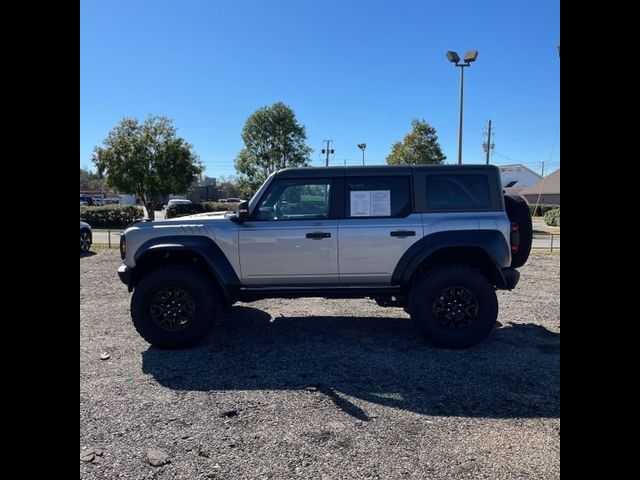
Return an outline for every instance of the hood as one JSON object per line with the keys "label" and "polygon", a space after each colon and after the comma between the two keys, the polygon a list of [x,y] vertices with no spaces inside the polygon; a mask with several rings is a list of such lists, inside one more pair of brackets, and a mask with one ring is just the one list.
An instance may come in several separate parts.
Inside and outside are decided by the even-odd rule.
{"label": "hood", "polygon": [[223,218],[227,215],[225,214],[233,210],[228,210],[230,211],[208,212],[200,213],[187,216],[188,217],[179,217],[182,218]]}
{"label": "hood", "polygon": [[169,219],[157,220],[157,223],[161,222],[184,223],[185,221],[194,220],[200,221],[205,220],[217,220],[224,219],[227,212],[203,212],[205,213],[200,213],[184,216]]}

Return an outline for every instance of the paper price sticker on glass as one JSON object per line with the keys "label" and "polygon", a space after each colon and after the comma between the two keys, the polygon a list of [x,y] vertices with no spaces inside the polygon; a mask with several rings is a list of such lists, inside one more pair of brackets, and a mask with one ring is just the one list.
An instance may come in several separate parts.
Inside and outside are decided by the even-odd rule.
{"label": "paper price sticker on glass", "polygon": [[391,199],[390,190],[375,190],[371,191],[350,191],[350,217],[387,217],[391,215]]}

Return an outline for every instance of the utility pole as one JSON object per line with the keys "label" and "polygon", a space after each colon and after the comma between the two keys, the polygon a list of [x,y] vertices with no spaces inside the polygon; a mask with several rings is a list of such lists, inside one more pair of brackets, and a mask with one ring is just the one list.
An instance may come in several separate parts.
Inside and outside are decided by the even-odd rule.
{"label": "utility pole", "polygon": [[545,162],[543,161],[540,163],[542,164],[541,171],[541,176],[544,177],[544,166]]}
{"label": "utility pole", "polygon": [[326,149],[322,149],[322,154],[326,154],[326,165],[328,168],[329,164],[329,156],[330,154],[334,154],[334,149],[330,149],[330,143],[334,141],[330,139],[326,139],[328,140],[323,140],[323,142],[326,142]]}
{"label": "utility pole", "polygon": [[490,157],[490,151],[495,148],[495,145],[491,143],[492,125],[492,120],[488,120],[488,125],[487,136],[488,134],[487,142],[483,143],[483,148],[486,154],[486,164],[489,165]]}

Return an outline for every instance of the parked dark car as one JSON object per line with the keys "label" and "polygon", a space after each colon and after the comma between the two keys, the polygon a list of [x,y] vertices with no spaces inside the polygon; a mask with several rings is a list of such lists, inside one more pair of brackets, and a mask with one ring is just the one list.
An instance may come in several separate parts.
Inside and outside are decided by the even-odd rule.
{"label": "parked dark car", "polygon": [[86,202],[86,205],[91,206],[95,206],[95,202],[94,202],[93,198],[87,195],[80,195],[80,201],[82,202]]}
{"label": "parked dark car", "polygon": [[86,222],[80,221],[80,251],[85,252],[89,251],[92,243],[92,233],[90,225]]}

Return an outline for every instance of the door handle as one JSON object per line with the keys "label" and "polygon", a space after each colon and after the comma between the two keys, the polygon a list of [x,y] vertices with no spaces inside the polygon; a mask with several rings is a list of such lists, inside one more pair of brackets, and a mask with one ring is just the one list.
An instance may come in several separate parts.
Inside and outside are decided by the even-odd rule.
{"label": "door handle", "polygon": [[317,240],[325,238],[329,238],[331,237],[331,233],[327,232],[313,232],[311,233],[306,233],[306,238]]}
{"label": "door handle", "polygon": [[390,236],[403,238],[416,235],[416,231],[399,230],[397,231],[392,231],[390,232]]}

